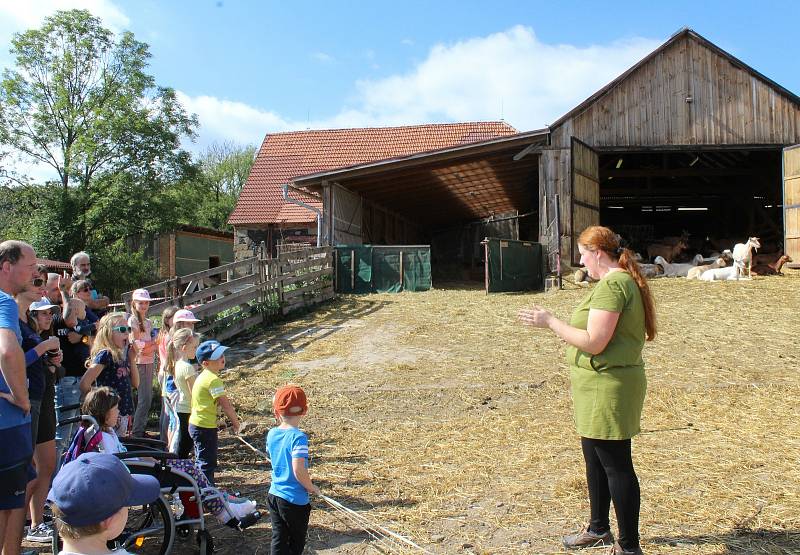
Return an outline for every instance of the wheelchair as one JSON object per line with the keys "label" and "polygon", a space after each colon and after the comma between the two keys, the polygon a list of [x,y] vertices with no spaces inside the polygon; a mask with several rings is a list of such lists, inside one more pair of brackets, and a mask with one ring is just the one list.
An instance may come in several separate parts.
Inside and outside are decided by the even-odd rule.
{"label": "wheelchair", "polygon": [[[215,488],[200,489],[193,477],[180,469],[170,467],[169,461],[180,458],[175,454],[167,452],[165,443],[159,440],[144,438],[126,438],[119,440],[128,451],[116,454],[125,464],[131,473],[152,475],[157,479],[161,487],[160,496],[152,503],[139,507],[130,507],[127,523],[120,536],[109,542],[109,549],[124,549],[132,553],[147,555],[169,555],[176,544],[176,540],[187,541],[193,534],[200,555],[210,555],[214,550],[214,541],[207,527],[202,505],[203,500],[220,498],[231,519],[225,524],[241,531],[256,523],[261,517],[261,512],[255,511],[240,519],[233,516],[229,503],[222,492]],[[61,420],[58,425],[87,421],[96,426],[96,421],[88,414]],[[53,542],[53,553],[59,553],[62,544],[54,527]],[[59,410],[73,410],[79,406],[67,406]]]}

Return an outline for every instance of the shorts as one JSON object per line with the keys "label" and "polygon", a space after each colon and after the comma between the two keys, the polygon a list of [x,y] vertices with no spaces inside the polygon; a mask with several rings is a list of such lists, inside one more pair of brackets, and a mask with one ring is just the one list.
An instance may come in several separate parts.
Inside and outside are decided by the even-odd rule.
{"label": "shorts", "polygon": [[31,435],[32,447],[35,447],[38,430],[39,421],[42,399],[29,399],[31,407],[30,409],[31,423]]}
{"label": "shorts", "polygon": [[52,441],[56,438],[56,423],[55,400],[55,395],[53,386],[45,389],[45,396],[42,400],[39,418],[38,427],[36,434],[36,445]]}
{"label": "shorts", "polygon": [[25,507],[26,490],[28,482],[36,478],[36,473],[31,463],[33,449],[30,424],[23,425],[0,430],[0,443],[4,448],[0,450],[0,511],[17,509]]}

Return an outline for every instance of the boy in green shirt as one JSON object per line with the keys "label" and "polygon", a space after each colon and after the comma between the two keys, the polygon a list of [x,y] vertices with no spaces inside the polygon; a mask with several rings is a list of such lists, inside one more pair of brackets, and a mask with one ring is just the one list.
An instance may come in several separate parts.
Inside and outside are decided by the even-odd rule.
{"label": "boy in green shirt", "polygon": [[196,358],[202,369],[192,388],[192,404],[189,422],[189,431],[195,446],[195,456],[211,485],[215,485],[214,474],[217,467],[218,434],[217,427],[217,405],[221,406],[223,411],[230,421],[235,434],[239,434],[240,424],[235,409],[225,393],[224,385],[218,374],[225,366],[224,352],[228,349],[217,341],[211,340],[202,343],[197,347]]}

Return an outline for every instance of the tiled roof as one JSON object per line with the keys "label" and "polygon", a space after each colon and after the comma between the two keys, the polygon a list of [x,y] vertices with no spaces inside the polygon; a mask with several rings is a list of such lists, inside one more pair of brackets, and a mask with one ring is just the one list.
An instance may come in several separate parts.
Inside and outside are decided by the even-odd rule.
{"label": "tiled roof", "polygon": [[[397,127],[341,129],[291,132],[268,134],[265,138],[229,221],[231,225],[275,223],[303,223],[316,221],[316,214],[297,205],[283,203],[282,186],[298,176],[392,158],[457,146],[515,134],[517,130],[504,122],[470,122],[466,123],[434,124]],[[321,202],[292,191],[291,196],[321,208]]]}

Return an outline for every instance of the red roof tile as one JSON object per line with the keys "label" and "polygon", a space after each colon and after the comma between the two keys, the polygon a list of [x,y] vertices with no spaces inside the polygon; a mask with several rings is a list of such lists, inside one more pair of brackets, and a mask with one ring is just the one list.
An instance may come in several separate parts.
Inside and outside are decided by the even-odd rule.
{"label": "red roof tile", "polygon": [[[291,132],[268,134],[264,140],[229,221],[231,225],[274,223],[300,223],[313,222],[317,219],[314,213],[297,205],[285,203],[282,197],[282,186],[298,176],[392,158],[457,146],[515,134],[517,130],[504,122],[471,122],[467,123],[434,124],[397,127],[340,129]],[[290,195],[321,208],[321,203],[311,197],[305,198],[296,191]]]}

